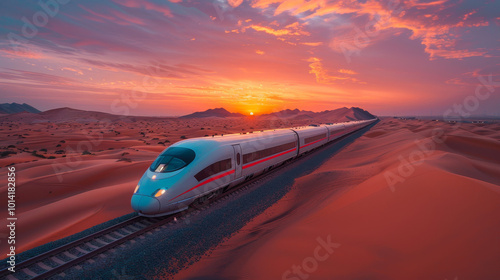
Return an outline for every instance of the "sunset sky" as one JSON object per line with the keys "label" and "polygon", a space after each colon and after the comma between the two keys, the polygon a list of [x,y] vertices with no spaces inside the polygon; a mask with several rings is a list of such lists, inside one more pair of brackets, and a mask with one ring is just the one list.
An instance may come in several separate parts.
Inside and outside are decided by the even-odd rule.
{"label": "sunset sky", "polygon": [[[361,107],[377,115],[441,115],[456,104],[468,103],[473,114],[500,115],[500,2],[492,0],[385,1],[269,0],[169,0],[42,0],[40,6],[37,1],[0,1],[0,103],[10,102],[27,103],[41,110],[65,107],[135,115],[180,115],[216,107],[223,107],[234,112],[259,114],[290,108],[319,111],[346,106]],[[474,99],[475,91],[482,81],[491,81],[489,85],[480,89],[483,94],[490,93],[488,98]]]}

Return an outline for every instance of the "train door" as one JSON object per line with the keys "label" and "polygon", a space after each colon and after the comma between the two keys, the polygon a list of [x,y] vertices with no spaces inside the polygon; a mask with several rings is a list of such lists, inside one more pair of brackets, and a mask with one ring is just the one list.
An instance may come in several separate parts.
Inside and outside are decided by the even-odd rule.
{"label": "train door", "polygon": [[326,141],[327,143],[330,142],[330,138],[332,134],[330,128],[327,126],[322,126],[326,128],[327,134],[327,141]]}
{"label": "train door", "polygon": [[241,147],[238,143],[237,145],[233,145],[235,162],[235,180],[239,179],[242,175],[242,152]]}

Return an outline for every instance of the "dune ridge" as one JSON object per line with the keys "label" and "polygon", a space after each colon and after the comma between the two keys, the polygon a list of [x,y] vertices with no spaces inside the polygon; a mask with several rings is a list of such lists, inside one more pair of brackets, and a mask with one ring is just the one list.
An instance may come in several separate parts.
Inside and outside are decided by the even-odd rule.
{"label": "dune ridge", "polygon": [[[500,146],[498,124],[482,125],[462,124],[459,129],[453,129],[451,124],[425,121],[405,121],[386,119],[314,172],[297,180],[292,191],[286,197],[248,224],[229,240],[221,244],[200,261],[173,277],[181,279],[193,279],[215,275],[223,279],[232,279],[244,276],[249,279],[360,279],[498,279],[500,272],[496,264],[500,256],[500,225],[497,220],[500,213]],[[325,261],[318,261],[314,270],[304,270],[305,259],[315,256],[313,251],[318,245],[318,238],[325,239],[329,237],[338,245]],[[402,165],[401,158],[407,159],[421,149],[418,143],[433,141],[435,148],[428,150],[425,156],[408,167],[408,174],[399,174],[398,168]],[[388,171],[405,179],[391,187],[387,178]],[[440,143],[431,140],[435,129],[443,131]],[[293,270],[293,266],[301,266],[300,273]],[[480,128],[481,134],[474,133]]]}

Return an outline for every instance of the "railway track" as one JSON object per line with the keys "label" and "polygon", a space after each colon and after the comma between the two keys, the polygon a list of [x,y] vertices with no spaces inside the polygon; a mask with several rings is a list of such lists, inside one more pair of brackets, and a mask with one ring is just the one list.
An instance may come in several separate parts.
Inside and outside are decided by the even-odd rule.
{"label": "railway track", "polygon": [[[64,277],[64,271],[72,267],[80,268],[78,265],[86,261],[99,256],[112,249],[128,241],[134,242],[133,240],[160,228],[164,227],[168,224],[181,219],[194,211],[201,210],[207,207],[212,203],[260,180],[270,174],[269,172],[244,182],[239,186],[209,200],[207,204],[198,206],[198,209],[191,207],[182,212],[163,217],[152,218],[140,216],[136,216],[124,221],[89,235],[16,264],[16,273],[11,273],[7,268],[0,270],[0,278],[10,280],[23,280],[46,279],[59,274]],[[280,166],[275,169],[280,169],[284,166]]]}
{"label": "railway track", "polygon": [[[221,198],[226,197],[264,179],[289,165],[290,163],[301,159],[302,156],[274,168],[235,187],[213,198],[206,204],[197,207],[198,209],[191,207],[182,212],[163,217],[152,218],[140,216],[136,216],[124,221],[89,235],[16,264],[16,273],[9,272],[7,268],[0,270],[0,275],[1,279],[13,280],[38,279],[47,279],[58,274],[62,277],[66,276],[63,272],[73,267],[77,269],[81,269],[80,264],[88,260],[93,262],[92,259],[100,256],[105,257],[104,253],[111,251],[116,247],[121,246],[125,246],[124,243],[128,241],[134,242],[134,239],[165,227],[169,224],[185,217],[194,211],[198,211],[210,206],[214,202],[222,200]],[[330,145],[335,143],[359,131],[353,132],[310,152],[315,153]],[[375,123],[361,129],[371,128]]]}
{"label": "railway track", "polygon": [[15,273],[8,271],[7,268],[0,271],[0,276],[3,279],[46,279],[62,272],[67,269],[99,255],[134,238],[174,220],[177,216],[173,215],[165,218],[149,218],[138,216],[129,219],[69,243],[26,260],[17,264]]}

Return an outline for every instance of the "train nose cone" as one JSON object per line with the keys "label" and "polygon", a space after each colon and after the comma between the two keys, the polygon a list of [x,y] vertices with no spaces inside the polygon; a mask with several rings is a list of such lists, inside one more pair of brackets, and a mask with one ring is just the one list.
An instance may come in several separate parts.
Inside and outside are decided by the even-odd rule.
{"label": "train nose cone", "polygon": [[155,198],[143,195],[138,194],[134,194],[132,197],[131,201],[131,205],[133,209],[137,212],[142,213],[140,214],[151,215],[158,214],[160,211],[160,202]]}

